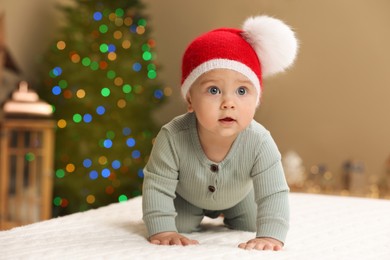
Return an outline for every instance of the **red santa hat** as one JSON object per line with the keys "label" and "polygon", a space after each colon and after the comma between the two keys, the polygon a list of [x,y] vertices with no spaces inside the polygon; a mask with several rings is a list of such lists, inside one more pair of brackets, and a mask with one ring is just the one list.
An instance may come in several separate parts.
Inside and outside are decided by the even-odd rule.
{"label": "red santa hat", "polygon": [[184,53],[182,61],[182,70],[181,89],[182,95],[185,99],[190,88],[197,78],[204,73],[214,69],[231,69],[243,74],[252,82],[260,97],[263,86],[262,81],[263,77],[269,76],[283,71],[293,64],[298,50],[298,42],[292,29],[282,21],[268,16],[258,16],[249,18],[244,22],[242,30],[230,28],[222,28],[210,31],[200,36],[191,42]]}

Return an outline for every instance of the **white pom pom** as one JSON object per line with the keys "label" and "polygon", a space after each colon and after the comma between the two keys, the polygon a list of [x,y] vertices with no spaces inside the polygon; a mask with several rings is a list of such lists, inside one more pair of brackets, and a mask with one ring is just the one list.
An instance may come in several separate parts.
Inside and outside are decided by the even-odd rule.
{"label": "white pom pom", "polygon": [[243,29],[245,38],[252,46],[260,59],[263,77],[272,75],[283,71],[291,65],[293,64],[298,50],[298,42],[293,31],[290,28],[290,27],[280,20],[266,16],[258,16],[249,18],[244,22]]}

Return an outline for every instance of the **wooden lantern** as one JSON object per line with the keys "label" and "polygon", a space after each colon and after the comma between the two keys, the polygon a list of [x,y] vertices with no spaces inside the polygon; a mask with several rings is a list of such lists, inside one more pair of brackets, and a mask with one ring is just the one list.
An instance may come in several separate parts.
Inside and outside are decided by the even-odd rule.
{"label": "wooden lantern", "polygon": [[54,134],[54,121],[50,118],[52,113],[52,107],[48,104],[40,100],[37,94],[29,89],[26,82],[22,82],[17,91],[12,92],[12,98],[4,103],[3,108],[3,118],[0,122],[0,230],[8,229],[13,227],[32,223],[37,221],[49,219],[51,216],[51,208],[52,194]]}

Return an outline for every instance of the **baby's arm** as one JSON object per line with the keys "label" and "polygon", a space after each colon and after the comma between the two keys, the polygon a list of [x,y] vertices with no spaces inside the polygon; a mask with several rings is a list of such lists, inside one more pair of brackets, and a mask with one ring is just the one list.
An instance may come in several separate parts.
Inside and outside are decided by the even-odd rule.
{"label": "baby's arm", "polygon": [[242,243],[237,247],[248,250],[254,249],[259,250],[270,250],[277,251],[282,250],[283,246],[283,243],[278,240],[271,238],[254,238],[256,239],[252,239],[245,243]]}
{"label": "baby's arm", "polygon": [[150,243],[158,245],[183,245],[183,246],[199,244],[197,240],[192,240],[176,232],[162,232],[157,234],[153,235],[149,238]]}

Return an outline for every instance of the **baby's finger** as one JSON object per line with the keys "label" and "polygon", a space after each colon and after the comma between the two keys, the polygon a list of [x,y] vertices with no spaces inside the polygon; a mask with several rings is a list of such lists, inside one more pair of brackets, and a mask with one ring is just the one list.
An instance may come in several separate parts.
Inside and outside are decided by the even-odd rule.
{"label": "baby's finger", "polygon": [[170,241],[172,240],[169,239],[164,239],[160,241],[160,245],[170,245]]}
{"label": "baby's finger", "polygon": [[180,239],[178,238],[174,238],[170,240],[170,245],[182,245],[182,243]]}
{"label": "baby's finger", "polygon": [[240,243],[238,247],[242,249],[248,249],[249,251],[250,248],[251,247],[247,245],[250,243],[241,243],[241,245]]}
{"label": "baby's finger", "polygon": [[247,250],[251,250],[256,248],[257,244],[252,242],[247,242],[244,247],[243,249]]}
{"label": "baby's finger", "polygon": [[160,240],[151,240],[150,242],[151,244],[160,245]]}
{"label": "baby's finger", "polygon": [[282,247],[279,245],[275,245],[273,249],[274,251],[278,251],[282,250]]}
{"label": "baby's finger", "polygon": [[262,251],[263,250],[273,250],[274,246],[270,244],[264,244]]}
{"label": "baby's finger", "polygon": [[238,246],[239,248],[244,249],[245,249],[246,243],[240,243]]}
{"label": "baby's finger", "polygon": [[200,243],[196,240],[192,240],[187,238],[183,238],[181,239],[182,245],[186,246],[189,245],[195,245]]}
{"label": "baby's finger", "polygon": [[265,247],[266,249],[266,244],[261,242],[260,243],[256,243],[254,249],[259,250],[266,250]]}

